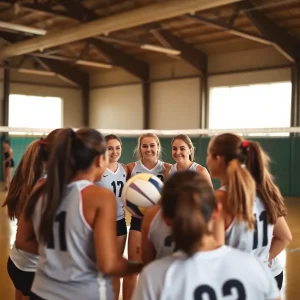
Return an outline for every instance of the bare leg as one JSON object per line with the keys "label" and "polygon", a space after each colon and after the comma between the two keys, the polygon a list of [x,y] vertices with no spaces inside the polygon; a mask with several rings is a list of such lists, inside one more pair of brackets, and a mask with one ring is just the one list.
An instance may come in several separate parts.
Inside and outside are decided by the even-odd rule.
{"label": "bare leg", "polygon": [[[141,261],[141,232],[133,230],[129,230],[128,249],[128,259],[132,261]],[[123,282],[123,300],[130,300],[132,297],[136,284],[137,279],[137,275],[132,275],[130,276],[124,277]]]}
{"label": "bare leg", "polygon": [[[119,299],[120,287],[120,278],[114,277],[112,280],[114,295],[114,299],[117,300]],[[121,236],[117,236],[118,247],[120,251],[120,254],[123,255],[125,247],[127,235],[123,235]]]}

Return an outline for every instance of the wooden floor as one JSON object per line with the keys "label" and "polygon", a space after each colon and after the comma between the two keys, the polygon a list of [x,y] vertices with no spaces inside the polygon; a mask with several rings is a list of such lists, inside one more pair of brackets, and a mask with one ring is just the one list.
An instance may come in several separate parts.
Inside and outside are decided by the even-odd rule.
{"label": "wooden floor", "polygon": [[[288,208],[288,215],[287,220],[293,235],[293,241],[286,250],[281,255],[282,262],[285,267],[284,286],[282,290],[282,300],[300,300],[300,286],[298,277],[300,272],[300,198],[287,198],[286,201]],[[14,289],[6,270],[6,265],[10,247],[14,241],[16,228],[15,222],[10,222],[7,217],[6,212],[2,207],[0,210],[0,275],[0,300],[14,300]],[[0,191],[0,202],[2,205],[5,194]],[[2,189],[2,185],[0,185],[0,189]]]}

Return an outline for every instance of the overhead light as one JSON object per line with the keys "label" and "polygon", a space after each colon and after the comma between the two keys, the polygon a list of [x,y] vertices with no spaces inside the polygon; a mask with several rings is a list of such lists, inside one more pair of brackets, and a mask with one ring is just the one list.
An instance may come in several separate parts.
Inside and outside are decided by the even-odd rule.
{"label": "overhead light", "polygon": [[50,76],[55,76],[56,74],[56,73],[51,71],[45,70],[29,69],[24,68],[20,68],[19,67],[18,72],[22,73],[31,74],[39,75]]}
{"label": "overhead light", "polygon": [[114,66],[113,65],[99,62],[84,60],[77,60],[76,63],[77,64],[86,66],[102,68],[110,69]]}
{"label": "overhead light", "polygon": [[181,51],[174,49],[167,48],[159,46],[147,44],[144,44],[139,47],[142,49],[144,49],[157,52],[163,53],[171,55],[180,55],[181,53]]}
{"label": "overhead light", "polygon": [[33,34],[38,35],[44,35],[48,32],[47,31],[42,29],[26,26],[18,24],[8,23],[10,22],[4,22],[0,21],[0,28],[1,28],[18,31],[21,32]]}

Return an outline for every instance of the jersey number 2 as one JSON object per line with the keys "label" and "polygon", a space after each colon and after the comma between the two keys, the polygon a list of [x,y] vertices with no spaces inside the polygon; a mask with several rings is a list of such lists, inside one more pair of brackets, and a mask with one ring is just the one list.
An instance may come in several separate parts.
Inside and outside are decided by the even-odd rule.
{"label": "jersey number 2", "polygon": [[[55,217],[53,227],[58,223],[58,227],[59,245],[60,251],[67,251],[67,247],[65,231],[66,216],[66,212],[64,210],[57,215]],[[53,228],[52,228],[47,244],[47,248],[52,249],[56,248],[55,247],[54,236]]]}
{"label": "jersey number 2", "polygon": [[[120,197],[121,197],[122,193],[122,192],[124,185],[123,181],[116,181],[118,182],[113,181],[111,184],[113,188],[113,193],[114,191],[115,196]],[[117,196],[117,186],[120,186],[119,192]]]}
{"label": "jersey number 2", "polygon": [[263,229],[262,234],[263,238],[262,245],[263,247],[268,245],[268,228],[267,215],[266,211],[263,211],[259,216],[258,220],[256,214],[254,214],[256,220],[255,223],[254,235],[253,242],[253,250],[257,248],[258,246],[258,231],[261,229],[257,227],[261,224],[259,223],[262,222]]}

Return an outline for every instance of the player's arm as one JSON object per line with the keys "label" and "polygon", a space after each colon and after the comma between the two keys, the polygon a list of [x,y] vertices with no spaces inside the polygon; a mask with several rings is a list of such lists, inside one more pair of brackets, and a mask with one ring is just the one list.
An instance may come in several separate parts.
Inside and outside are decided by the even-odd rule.
{"label": "player's arm", "polygon": [[95,186],[91,186],[83,191],[83,212],[87,221],[93,229],[96,254],[98,268],[105,274],[109,276],[123,277],[129,275],[140,272],[143,266],[143,263],[131,263],[127,260],[123,258],[118,249],[116,234],[116,203],[114,194],[109,190]]}
{"label": "player's arm", "polygon": [[199,165],[198,167],[197,165],[196,172],[199,172],[197,173],[201,174],[201,176],[207,180],[207,181],[211,186],[212,187],[213,187],[210,175],[209,174],[209,173],[206,168]]}
{"label": "player's arm", "polygon": [[135,164],[136,163],[132,162],[128,164],[127,165],[127,181],[131,176],[132,171],[134,168]]}
{"label": "player's arm", "polygon": [[285,218],[282,216],[277,219],[277,220],[274,226],[273,235],[272,241],[269,254],[269,262],[273,259],[279,254],[291,243],[292,239],[292,235],[288,225],[286,222]]}
{"label": "player's arm", "polygon": [[164,179],[166,180],[168,177],[170,170],[172,166],[172,165],[168,163],[164,163]]}
{"label": "player's arm", "polygon": [[18,220],[18,224],[15,244],[16,248],[30,253],[37,254],[38,254],[38,242],[37,242],[31,219],[29,220],[25,219],[24,213],[22,212],[19,219]]}
{"label": "player's arm", "polygon": [[142,254],[142,260],[144,264],[147,264],[154,260],[155,260],[156,255],[156,251],[154,247],[152,242],[149,239],[149,231],[151,223],[157,212],[159,208],[158,204],[148,209],[147,210],[143,218],[141,229],[142,237],[142,244],[141,248]]}
{"label": "player's arm", "polygon": [[225,237],[226,219],[222,208],[222,204],[226,199],[226,194],[222,191],[217,190],[216,192],[215,190],[215,195],[217,203],[217,206],[220,207],[220,211],[216,218],[214,222],[213,233],[216,240],[221,244],[225,244]]}

